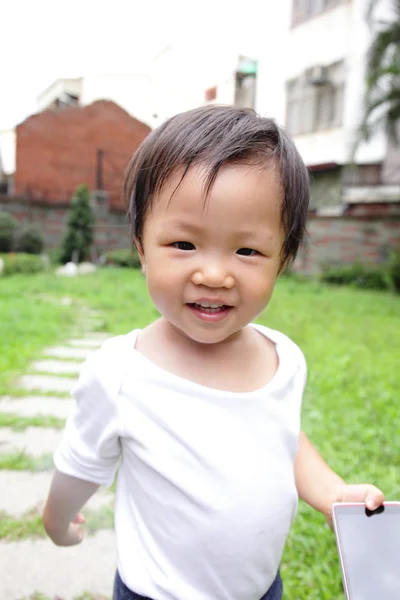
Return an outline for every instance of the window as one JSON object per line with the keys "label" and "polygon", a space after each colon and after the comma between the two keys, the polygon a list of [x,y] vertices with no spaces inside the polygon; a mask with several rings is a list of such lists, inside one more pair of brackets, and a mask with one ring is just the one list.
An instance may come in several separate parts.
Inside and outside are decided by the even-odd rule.
{"label": "window", "polygon": [[342,122],[344,89],[344,62],[340,61],[329,66],[316,66],[306,71],[299,77],[287,82],[287,103],[286,126],[290,134],[294,135],[305,134],[340,126]]}
{"label": "window", "polygon": [[292,9],[292,25],[295,26],[325,11],[335,7],[342,3],[344,0],[293,0]]}

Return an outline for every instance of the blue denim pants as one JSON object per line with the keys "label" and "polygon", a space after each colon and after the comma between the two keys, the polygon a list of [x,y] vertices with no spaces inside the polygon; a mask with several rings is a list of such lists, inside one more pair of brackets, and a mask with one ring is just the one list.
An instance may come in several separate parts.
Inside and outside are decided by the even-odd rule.
{"label": "blue denim pants", "polygon": [[[127,588],[121,579],[119,574],[117,570],[114,585],[113,596],[113,600],[151,600],[150,598],[144,597],[139,595]],[[279,572],[278,572],[277,576],[269,590],[266,593],[260,600],[282,600],[282,595],[283,591],[282,582]]]}

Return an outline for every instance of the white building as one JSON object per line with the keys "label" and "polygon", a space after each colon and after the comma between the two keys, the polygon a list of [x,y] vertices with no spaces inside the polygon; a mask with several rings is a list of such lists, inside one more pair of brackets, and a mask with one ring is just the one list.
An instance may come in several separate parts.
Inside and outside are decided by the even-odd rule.
{"label": "white building", "polygon": [[154,109],[152,95],[152,83],[148,72],[141,74],[91,74],[76,78],[59,79],[54,82],[37,97],[38,112],[68,105],[88,105],[99,99],[112,100],[137,119],[151,126],[153,125],[153,117]]}
{"label": "white building", "polygon": [[0,193],[7,193],[11,194],[13,191],[13,176],[15,172],[15,149],[16,145],[15,140],[15,130],[8,130],[0,131]]}
{"label": "white building", "polygon": [[[368,144],[362,142],[354,157],[358,168],[346,168],[352,161],[356,134],[363,112],[363,101],[367,51],[372,40],[372,32],[366,21],[366,16],[369,0],[280,0],[280,14],[274,21],[275,32],[279,32],[279,45],[275,45],[275,54],[267,44],[266,51],[259,59],[256,110],[262,114],[276,118],[279,123],[284,125],[293,137],[304,160],[314,173],[312,201],[315,205],[338,205],[342,200],[352,201],[354,194],[370,199],[400,195],[400,188],[380,190],[379,185],[400,184],[400,172],[392,167],[399,159],[382,130],[374,136]],[[381,0],[376,7],[388,15],[389,0]]]}
{"label": "white building", "polygon": [[[245,23],[225,40],[226,33],[221,30],[220,39],[212,36],[201,44],[177,39],[154,59],[150,76],[153,86],[155,125],[178,112],[209,103],[233,104],[256,109],[260,114],[275,118],[292,136],[305,162],[313,173],[312,206],[338,206],[344,201],[400,198],[399,152],[392,148],[382,130],[367,143],[359,144],[357,152],[353,155],[357,129],[362,117],[366,59],[373,33],[365,17],[371,0],[257,0],[248,4],[246,15],[253,25],[249,28]],[[391,18],[390,0],[378,0],[374,16]],[[358,168],[348,168],[353,159]]]}

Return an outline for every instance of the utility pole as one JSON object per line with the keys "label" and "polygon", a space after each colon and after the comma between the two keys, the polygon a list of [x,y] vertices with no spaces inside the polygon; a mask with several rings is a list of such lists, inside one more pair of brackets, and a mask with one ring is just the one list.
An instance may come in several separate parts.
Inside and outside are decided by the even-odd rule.
{"label": "utility pole", "polygon": [[99,190],[103,190],[103,161],[105,152],[101,149],[97,149],[96,154],[97,155],[96,162],[96,189]]}

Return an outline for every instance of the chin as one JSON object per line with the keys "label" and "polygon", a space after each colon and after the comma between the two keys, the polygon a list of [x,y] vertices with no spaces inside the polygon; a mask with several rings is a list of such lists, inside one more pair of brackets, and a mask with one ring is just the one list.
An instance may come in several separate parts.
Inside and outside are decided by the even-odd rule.
{"label": "chin", "polygon": [[230,331],[226,332],[218,331],[194,331],[186,330],[181,333],[194,342],[199,344],[210,345],[218,344],[223,342],[236,335],[239,331]]}

